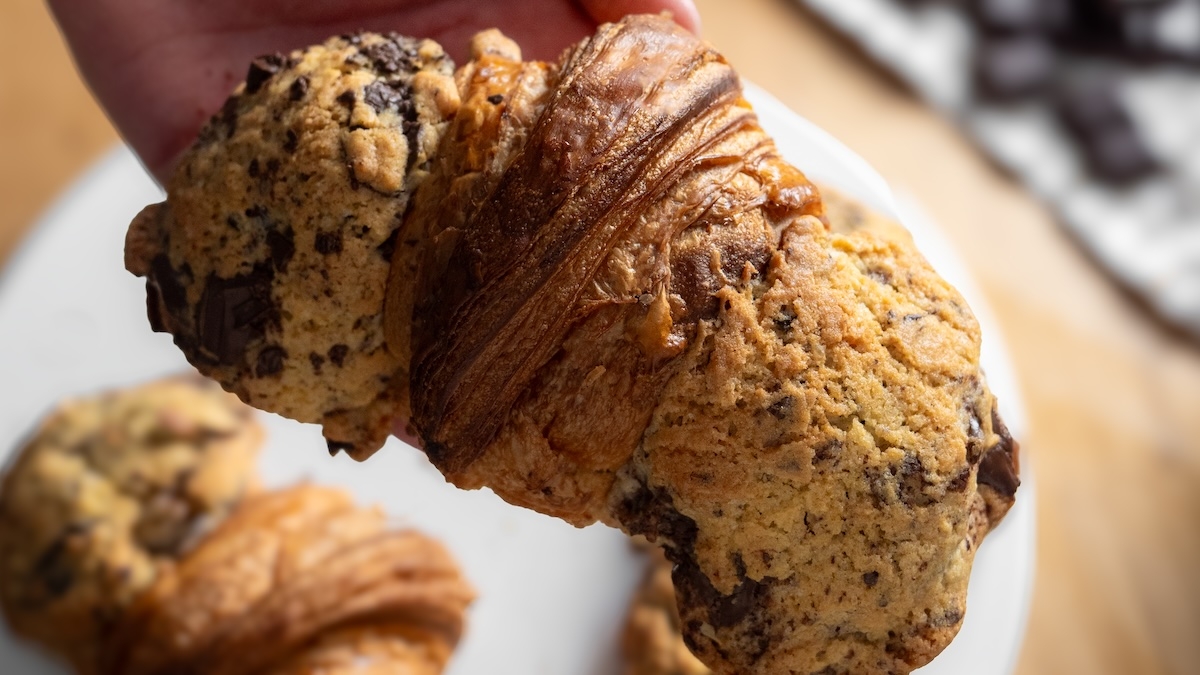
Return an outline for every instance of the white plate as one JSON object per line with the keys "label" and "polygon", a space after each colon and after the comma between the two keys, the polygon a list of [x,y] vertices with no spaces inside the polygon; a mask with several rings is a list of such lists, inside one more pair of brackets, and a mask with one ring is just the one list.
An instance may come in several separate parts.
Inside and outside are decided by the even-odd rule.
{"label": "white plate", "polygon": [[[327,456],[317,428],[264,414],[270,437],[261,464],[268,483],[280,486],[306,477],[352,489],[363,503],[380,503],[402,523],[412,525],[443,539],[461,561],[480,594],[471,611],[469,629],[449,671],[453,675],[502,672],[529,675],[600,675],[619,672],[618,638],[629,596],[642,573],[642,563],[619,533],[599,526],[578,530],[562,522],[505,504],[488,491],[464,492],[449,486],[420,453],[394,440],[365,465]],[[189,368],[167,335],[151,333],[147,323],[142,282],[123,271],[123,235],[128,221],[143,205],[161,199],[161,192],[126,149],[117,149],[97,164],[51,209],[15,257],[0,285],[0,453],[8,454],[37,419],[63,397],[128,384]],[[969,611],[956,642],[922,673],[1006,675],[1012,671],[1023,633],[1032,580],[1034,532],[1031,482],[1027,469],[1017,505],[979,552],[969,591]],[[1013,376],[981,300],[949,247],[928,222],[898,208],[884,180],[851,151],[756,88],[747,93],[786,155],[812,178],[832,184],[886,212],[901,214],[931,261],[967,295],[985,327],[984,363],[1015,436],[1022,437],[1025,427]],[[0,665],[5,673],[62,673],[56,666],[0,630]]]}

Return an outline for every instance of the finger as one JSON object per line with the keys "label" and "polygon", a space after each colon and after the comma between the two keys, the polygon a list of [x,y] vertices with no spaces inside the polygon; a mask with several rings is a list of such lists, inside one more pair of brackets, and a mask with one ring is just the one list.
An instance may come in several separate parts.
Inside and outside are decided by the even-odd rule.
{"label": "finger", "polygon": [[419,438],[412,430],[410,424],[410,420],[403,418],[396,418],[392,424],[392,435],[411,446],[418,449],[422,448],[422,444]]}
{"label": "finger", "polygon": [[591,33],[595,24],[579,5],[568,0],[525,0],[502,3],[482,3],[477,0],[344,0],[334,3],[296,3],[289,0],[205,0],[201,2],[161,2],[157,0],[48,0],[81,73],[117,128],[147,166],[161,181],[168,176],[178,156],[244,75],[249,61],[260,53],[283,52],[323,41],[327,36],[359,30],[392,31],[438,40],[457,61],[465,57],[470,37],[478,30],[497,26],[520,43],[526,58],[553,59],[567,46]]}
{"label": "finger", "polygon": [[628,14],[655,14],[665,11],[670,13],[675,21],[693,33],[699,34],[701,27],[699,13],[693,0],[580,0],[581,4],[592,18],[598,23],[617,21]]}

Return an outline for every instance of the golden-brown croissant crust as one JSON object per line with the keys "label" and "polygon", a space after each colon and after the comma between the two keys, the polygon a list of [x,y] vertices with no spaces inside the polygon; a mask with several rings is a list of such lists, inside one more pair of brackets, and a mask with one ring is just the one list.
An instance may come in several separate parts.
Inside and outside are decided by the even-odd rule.
{"label": "golden-brown croissant crust", "polygon": [[[713,48],[662,17],[638,16],[604,26],[554,63],[525,62],[517,45],[493,30],[474,38],[471,59],[454,73],[455,95],[432,89],[454,105],[425,106],[412,122],[437,128],[437,150],[421,156],[404,191],[386,286],[383,325],[395,367],[376,376],[390,382],[385,398],[398,418],[408,418],[434,464],[460,488],[491,487],[501,498],[580,525],[600,520],[661,544],[672,562],[683,636],[694,653],[717,673],[905,673],[933,659],[961,626],[971,563],[979,542],[1012,504],[1018,483],[1016,451],[979,367],[979,328],[961,295],[934,272],[906,237],[881,236],[868,227],[831,229],[831,218],[864,218],[857,206],[826,211],[820,193],[761,130],[733,69]],[[177,189],[193,198],[207,188],[217,205],[253,186],[274,233],[285,229],[321,248],[307,220],[286,215],[306,194],[257,170],[243,171],[245,145],[223,154],[219,118],[205,143],[182,161]],[[292,106],[317,105],[352,134],[354,117],[332,105],[341,99],[358,106],[359,91],[306,90],[294,101],[287,97],[303,74],[285,64],[258,83]],[[345,240],[377,209],[363,210],[352,163],[311,166],[324,185],[345,184],[343,198],[299,210],[343,214]],[[328,368],[328,358],[273,350],[255,385],[286,399],[288,370]],[[377,418],[360,429],[325,426],[331,446],[364,458],[378,447]],[[304,286],[277,283],[265,291],[314,313],[340,311]],[[179,241],[175,233],[222,226],[174,208],[172,220],[157,221],[162,241]],[[188,286],[178,271],[192,252],[176,247],[171,270],[144,270],[159,287]],[[341,264],[324,268],[344,285],[360,281]],[[267,133],[305,143],[304,127]],[[323,369],[335,388],[364,388]],[[309,170],[287,158],[282,176]],[[233,248],[219,254],[230,266],[244,256]],[[181,293],[177,312],[198,312]],[[361,279],[377,297],[380,276]],[[247,107],[254,120],[273,119],[256,106]],[[375,97],[385,110],[404,99]],[[368,57],[372,74],[388,71]]]}
{"label": "golden-brown croissant crust", "polygon": [[[391,343],[410,358],[411,417],[430,457],[457,486],[491,488],[509,501],[582,524],[599,519],[663,544],[674,565],[684,638],[716,672],[906,672],[931,660],[961,625],[971,562],[981,537],[1003,517],[1017,486],[1014,449],[979,370],[979,328],[959,294],[935,274],[907,239],[844,226],[832,231],[817,190],[780,156],[743,99],[735,72],[712,48],[659,17],[640,17],[604,27],[548,69],[522,65],[517,47],[492,34],[481,37],[458,78],[462,103],[409,210],[393,269],[392,296],[414,292],[411,321],[391,317]],[[860,207],[839,207],[838,220],[865,219]]]}
{"label": "golden-brown croissant crust", "polygon": [[463,630],[465,609],[474,595],[447,552],[439,544],[415,532],[389,530],[380,511],[359,508],[341,491],[310,486],[301,486],[251,498],[174,568],[164,573],[133,603],[106,649],[102,672],[137,675],[193,673],[207,675],[326,672],[323,668],[338,666],[341,672],[404,672],[410,664],[421,672],[441,672]]}

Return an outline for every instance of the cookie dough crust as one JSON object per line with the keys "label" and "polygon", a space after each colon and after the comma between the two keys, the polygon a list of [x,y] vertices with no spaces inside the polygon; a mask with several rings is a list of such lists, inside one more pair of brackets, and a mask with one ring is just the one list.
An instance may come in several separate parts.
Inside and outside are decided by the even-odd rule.
{"label": "cookie dough crust", "polygon": [[394,373],[407,365],[388,351],[383,328],[384,291],[397,234],[412,190],[425,176],[447,118],[459,105],[450,61],[435,42],[366,33],[335,38],[304,51],[260,57],[251,64],[246,80],[202,132],[196,144],[183,157],[168,187],[168,201],[145,209],[128,230],[126,267],[147,279],[149,314],[155,329],[169,331],[191,363],[251,405],[302,421],[324,424],[332,448],[368,453],[383,443],[394,411],[390,388]]}

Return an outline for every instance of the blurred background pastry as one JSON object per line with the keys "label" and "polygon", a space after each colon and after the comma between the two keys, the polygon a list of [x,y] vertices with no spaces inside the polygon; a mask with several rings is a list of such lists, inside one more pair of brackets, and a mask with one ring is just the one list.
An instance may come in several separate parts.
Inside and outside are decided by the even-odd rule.
{"label": "blurred background pastry", "polygon": [[304,485],[273,491],[258,491],[255,464],[263,435],[252,410],[208,380],[189,375],[71,400],[44,420],[26,446],[15,455],[0,484],[0,607],[13,630],[69,661],[82,675],[188,672],[207,675],[441,673],[464,629],[465,611],[474,594],[446,549],[425,534],[392,528],[382,510],[359,507],[340,490]]}

